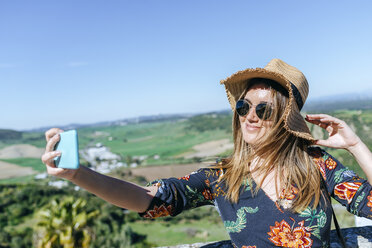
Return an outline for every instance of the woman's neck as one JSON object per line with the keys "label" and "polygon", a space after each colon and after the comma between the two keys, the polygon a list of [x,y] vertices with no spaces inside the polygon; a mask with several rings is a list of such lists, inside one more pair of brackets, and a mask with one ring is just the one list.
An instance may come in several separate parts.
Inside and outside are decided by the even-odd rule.
{"label": "woman's neck", "polygon": [[275,170],[267,171],[263,171],[259,169],[260,166],[264,166],[264,160],[258,157],[257,157],[253,159],[252,160],[250,164],[250,170],[252,178],[256,184],[258,186],[265,192],[267,196],[271,198],[274,201],[276,201],[281,190],[280,179],[278,174]]}

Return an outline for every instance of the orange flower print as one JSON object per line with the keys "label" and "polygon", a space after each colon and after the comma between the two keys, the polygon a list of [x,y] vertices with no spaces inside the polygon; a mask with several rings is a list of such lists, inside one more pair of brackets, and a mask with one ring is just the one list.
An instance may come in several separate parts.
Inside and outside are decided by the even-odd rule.
{"label": "orange flower print", "polygon": [[213,200],[213,198],[211,192],[207,189],[205,189],[202,193],[205,199],[208,200]]}
{"label": "orange flower print", "polygon": [[186,176],[178,178],[180,180],[184,180],[188,181],[190,177],[190,175],[186,175]]}
{"label": "orange flower print", "polygon": [[152,210],[148,210],[144,216],[142,217],[152,219],[160,217],[169,216],[172,212],[173,210],[172,205],[165,207],[165,204],[163,204],[159,206],[159,207],[155,205],[153,209]]}
{"label": "orange flower print", "polygon": [[325,167],[326,165],[323,158],[321,157],[314,157],[313,159],[316,164],[317,164],[320,171],[324,179],[326,180],[326,174]]}
{"label": "orange flower print", "polygon": [[285,190],[284,188],[280,194],[279,198],[276,203],[277,203],[276,206],[279,207],[278,209],[282,212],[281,210],[280,210],[280,206],[284,208],[285,209],[287,209],[291,207],[293,203],[293,200],[296,196],[298,192],[298,188],[292,185],[289,191],[285,192]]}
{"label": "orange flower print", "polygon": [[288,191],[290,192],[285,192],[284,189],[282,191],[280,197],[281,199],[292,200],[293,200],[298,192],[298,188],[297,188],[294,186],[292,186],[290,190]]}
{"label": "orange flower print", "polygon": [[370,191],[370,195],[367,197],[368,201],[367,206],[371,208],[370,211],[372,211],[372,191]]}
{"label": "orange flower print", "polygon": [[209,179],[207,179],[206,178],[205,183],[208,187],[210,187],[210,183]]}
{"label": "orange flower print", "polygon": [[226,194],[226,193],[219,184],[216,184],[213,194],[213,198],[216,198],[220,196],[220,195],[225,196]]}
{"label": "orange flower print", "polygon": [[270,232],[267,232],[270,236],[269,240],[275,244],[275,246],[287,247],[298,248],[306,248],[312,246],[313,240],[310,238],[311,236],[310,228],[304,226],[304,220],[298,223],[299,226],[294,228],[289,225],[284,219],[280,223],[276,222],[274,227],[270,226]]}
{"label": "orange flower print", "polygon": [[256,248],[256,246],[242,246],[242,248]]}
{"label": "orange flower print", "polygon": [[345,183],[341,183],[335,186],[334,191],[335,195],[339,197],[341,199],[347,200],[349,204],[352,200],[356,192],[359,188],[361,185],[361,183],[359,182],[352,183],[350,182],[343,182]]}
{"label": "orange flower print", "polygon": [[206,177],[210,177],[212,176],[219,177],[222,173],[223,175],[223,170],[221,169],[207,169],[209,170],[205,170],[205,173]]}
{"label": "orange flower print", "polygon": [[328,157],[328,158],[325,162],[326,165],[329,170],[334,170],[332,169],[336,168],[337,164],[336,161],[335,161],[330,157]]}
{"label": "orange flower print", "polygon": [[275,205],[280,212],[283,213],[285,212],[281,209],[281,207],[279,201],[277,201],[276,200]]}

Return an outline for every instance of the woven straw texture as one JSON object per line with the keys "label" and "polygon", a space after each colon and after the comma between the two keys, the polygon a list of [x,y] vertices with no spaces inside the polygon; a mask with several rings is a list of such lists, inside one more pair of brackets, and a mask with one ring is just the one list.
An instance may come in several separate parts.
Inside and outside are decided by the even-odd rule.
{"label": "woven straw texture", "polygon": [[273,59],[264,68],[248,69],[237,72],[219,83],[224,84],[227,96],[233,112],[235,109],[236,102],[244,90],[248,85],[251,78],[264,78],[274,80],[288,90],[289,94],[289,100],[284,113],[284,118],[285,122],[284,125],[287,130],[297,136],[311,141],[315,141],[310,132],[303,117],[301,115],[300,110],[297,105],[291,85],[291,83],[297,88],[301,96],[303,104],[306,101],[309,90],[308,82],[302,72],[296,68],[287,64],[283,61],[279,59]]}

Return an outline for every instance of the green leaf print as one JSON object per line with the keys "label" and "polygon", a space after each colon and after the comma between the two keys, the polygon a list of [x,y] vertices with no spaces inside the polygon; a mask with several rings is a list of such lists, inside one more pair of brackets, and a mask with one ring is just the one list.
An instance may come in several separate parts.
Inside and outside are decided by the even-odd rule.
{"label": "green leaf print", "polygon": [[311,212],[312,212],[310,207],[307,207],[304,211],[299,214],[300,217],[311,217],[312,216]]}
{"label": "green leaf print", "polygon": [[320,228],[324,227],[326,223],[327,219],[325,212],[323,210],[319,210],[321,211],[316,215],[317,219],[317,226]]}
{"label": "green leaf print", "polygon": [[312,235],[313,235],[317,237],[317,238],[321,240],[320,233],[320,229],[319,228],[315,228],[314,230],[313,228]]}
{"label": "green leaf print", "polygon": [[324,154],[322,157],[325,162],[329,157],[329,155],[328,154]]}
{"label": "green leaf print", "polygon": [[328,241],[323,241],[322,246],[322,248],[329,248],[329,246],[327,242]]}
{"label": "green leaf print", "polygon": [[346,168],[342,168],[344,169],[341,169],[335,172],[334,175],[334,179],[335,183],[340,183],[342,181],[343,177],[343,173],[349,169]]}
{"label": "green leaf print", "polygon": [[[359,214],[358,213],[358,207],[360,203],[364,198],[366,194],[367,193],[363,192],[356,198],[356,200],[353,206],[352,205],[350,209],[351,213],[353,213],[355,215]],[[357,190],[360,190],[363,186],[362,184],[361,187]]]}
{"label": "green leaf print", "polygon": [[248,191],[251,190],[251,185],[250,187],[249,180],[248,179],[244,179],[242,183],[242,186],[246,186],[245,187],[244,191]]}
{"label": "green leaf print", "polygon": [[194,190],[188,185],[186,185],[187,190],[193,194],[196,194],[198,192]]}
{"label": "green leaf print", "polygon": [[248,207],[241,207],[237,212],[237,220],[235,221],[224,221],[225,229],[226,227],[227,232],[232,233],[238,233],[243,229],[246,227],[246,214],[245,212],[252,214],[257,212],[259,209],[258,207],[254,208]]}
{"label": "green leaf print", "polygon": [[[310,217],[304,220],[306,221],[310,221],[309,225],[307,226],[312,229],[311,233],[318,238],[321,239],[320,234],[320,228],[323,228],[325,225],[327,221],[327,217],[324,211],[322,210],[320,210],[317,214],[317,210],[316,209],[312,210],[311,207],[307,207],[304,211],[299,214],[300,217]],[[312,225],[315,219],[316,219],[316,225]]]}
{"label": "green leaf print", "polygon": [[[194,208],[198,206],[198,203],[205,202],[207,201],[204,197],[202,193],[203,192],[198,192],[197,189],[193,189],[188,185],[186,185],[187,192],[186,190],[185,193],[187,197],[189,200],[187,204],[187,208]],[[214,202],[211,200],[207,200],[212,203]]]}

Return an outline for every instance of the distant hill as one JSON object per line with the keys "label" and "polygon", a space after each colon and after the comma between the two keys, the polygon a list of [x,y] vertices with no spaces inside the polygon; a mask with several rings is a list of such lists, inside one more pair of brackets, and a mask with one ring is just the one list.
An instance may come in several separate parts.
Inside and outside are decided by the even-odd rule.
{"label": "distant hill", "polygon": [[[204,155],[190,158],[188,154],[199,154],[199,145],[211,147],[213,145],[211,149],[217,149],[215,144],[230,145],[232,138],[231,121],[232,113],[229,109],[224,111],[213,112],[196,115],[177,115],[160,118],[159,116],[142,118],[137,118],[130,123],[121,121],[113,122],[107,122],[106,126],[99,126],[99,124],[93,124],[88,127],[78,128],[79,132],[79,148],[82,150],[88,147],[92,147],[98,144],[105,146],[113,153],[119,156],[123,162],[130,164],[134,163],[146,166],[189,163],[198,162],[202,160]],[[330,114],[345,121],[362,139],[368,147],[372,147],[372,133],[370,132],[372,125],[372,109],[367,109],[347,110],[352,105],[337,103],[339,110],[328,112]],[[0,150],[10,145],[21,144],[28,144],[40,148],[45,148],[45,138],[43,132],[23,132],[21,138],[17,139],[0,139]],[[361,175],[362,172],[350,155],[344,150],[331,151],[341,162],[351,167]],[[308,124],[315,138],[320,139],[327,137],[327,133],[318,126]],[[226,156],[230,153],[228,149],[220,156]],[[15,132],[5,132],[9,136]],[[329,102],[326,106],[330,106]]]}
{"label": "distant hill", "polygon": [[49,126],[31,129],[27,130],[23,130],[23,132],[44,132],[49,129],[55,127],[61,128],[61,129],[65,130],[82,128],[95,127],[119,126],[122,126],[130,124],[147,123],[155,122],[170,121],[174,120],[175,121],[183,119],[187,119],[191,117],[206,114],[227,114],[231,113],[231,110],[227,109],[226,110],[222,110],[205,113],[194,113],[172,114],[162,114],[145,116],[141,116],[132,118],[128,118],[119,120],[111,121],[100,122],[88,124],[84,124],[72,123],[67,125],[59,126],[53,125],[55,126]]}
{"label": "distant hill", "polygon": [[332,112],[338,110],[363,110],[372,109],[372,92],[364,92],[366,93],[350,94],[344,94],[334,95],[323,97],[313,98],[306,102],[303,109],[306,112]]}
{"label": "distant hill", "polygon": [[120,120],[100,122],[88,124],[84,124],[72,123],[67,125],[59,126],[53,125],[55,126],[42,127],[33,129],[25,130],[23,131],[26,132],[44,132],[49,129],[55,127],[57,127],[65,130],[82,128],[89,127],[95,127],[118,126],[123,126],[128,124],[143,123],[155,122],[164,121],[169,121],[173,120],[186,119],[196,114],[161,114],[159,115],[141,116],[133,118],[122,119]]}
{"label": "distant hill", "polygon": [[0,140],[16,140],[22,138],[22,132],[6,129],[0,129]]}
{"label": "distant hill", "polygon": [[372,99],[372,90],[366,90],[365,92],[353,93],[348,93],[331,95],[318,97],[314,97],[309,100],[312,101],[355,101],[368,100]]}
{"label": "distant hill", "polygon": [[[213,114],[230,114],[232,110],[228,109],[205,113],[197,113],[189,114],[191,113],[175,114],[161,114],[157,115],[141,116],[133,118],[129,118],[118,120],[84,124],[74,123],[61,126],[48,126],[26,130],[9,132],[10,130],[4,130],[0,129],[0,140],[6,137],[19,137],[24,131],[25,133],[44,132],[53,127],[58,127],[65,130],[94,127],[122,126],[130,124],[146,123],[187,119],[194,116]],[[345,94],[322,97],[312,99],[307,102],[306,103],[303,109],[304,112],[322,112],[327,113],[339,110],[365,110],[372,109],[372,93],[364,93],[360,94]]]}
{"label": "distant hill", "polygon": [[372,99],[359,100],[355,100],[349,99],[351,100],[342,100],[334,101],[330,100],[316,101],[310,102],[305,104],[303,111],[308,112],[331,112],[339,110],[365,110],[372,109]]}

